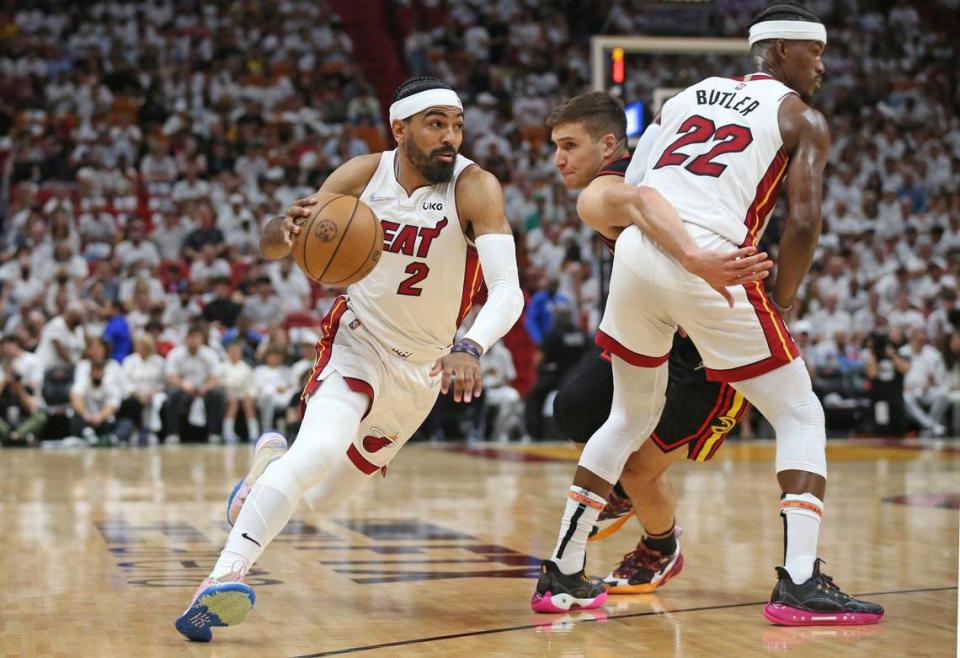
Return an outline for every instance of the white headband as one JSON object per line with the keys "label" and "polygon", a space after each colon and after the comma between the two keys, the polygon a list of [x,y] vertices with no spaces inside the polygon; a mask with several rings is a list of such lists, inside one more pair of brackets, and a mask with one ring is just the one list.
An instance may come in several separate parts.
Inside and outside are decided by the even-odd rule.
{"label": "white headband", "polygon": [[765,21],[756,24],[749,29],[749,37],[748,42],[750,46],[759,41],[770,39],[803,40],[818,41],[826,45],[827,39],[825,27],[822,23],[806,21],[781,20],[777,21]]}
{"label": "white headband", "polygon": [[454,106],[462,110],[462,103],[456,92],[450,89],[437,88],[423,91],[401,99],[395,102],[390,106],[389,117],[390,121],[406,119],[431,107],[438,106]]}

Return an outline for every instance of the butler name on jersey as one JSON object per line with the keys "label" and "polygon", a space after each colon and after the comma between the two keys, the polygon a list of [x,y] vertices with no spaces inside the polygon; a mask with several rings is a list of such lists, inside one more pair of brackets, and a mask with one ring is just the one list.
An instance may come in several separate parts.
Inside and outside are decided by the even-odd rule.
{"label": "butler name on jersey", "polygon": [[661,129],[652,148],[643,184],[654,187],[670,201],[685,222],[704,227],[738,245],[754,245],[760,238],[775,204],[788,162],[778,124],[778,113],[782,100],[795,92],[770,75],[755,74],[736,78],[710,77],[688,88],[665,103],[661,113]]}

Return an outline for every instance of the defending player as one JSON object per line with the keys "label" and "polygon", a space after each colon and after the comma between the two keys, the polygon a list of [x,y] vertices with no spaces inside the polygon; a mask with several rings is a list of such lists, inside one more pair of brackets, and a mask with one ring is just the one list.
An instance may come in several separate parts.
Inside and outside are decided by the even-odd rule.
{"label": "defending player", "polygon": [[596,607],[603,586],[584,576],[586,539],[627,459],[657,424],[664,406],[668,359],[676,326],[682,326],[701,351],[709,379],[728,382],[754,404],[773,426],[777,442],[776,471],[783,494],[780,505],[785,528],[784,564],[764,614],[771,622],[792,625],[854,624],[875,623],[883,616],[882,606],[852,598],[820,571],[817,546],[826,480],[824,414],[797,348],[779,315],[791,306],[812,260],[821,224],[821,192],[830,139],[825,119],[803,101],[815,92],[825,71],[821,58],[826,42],[826,29],[816,17],[795,4],[779,3],[764,9],[750,27],[749,44],[758,72],[736,79],[706,78],[665,103],[660,118],[661,128],[649,138],[648,167],[641,188],[608,189],[581,194],[577,210],[588,224],[604,201],[622,194],[634,210],[651,218],[678,213],[700,247],[731,250],[758,243],[785,178],[790,214],[779,245],[779,273],[771,298],[758,281],[735,289],[736,306],[720,305],[714,293],[635,227],[625,228],[617,242],[609,295],[599,334],[608,337],[613,356],[614,396],[610,417],[586,444],[571,488],[556,547],[545,565],[531,604],[536,611],[563,611],[574,605]]}
{"label": "defending player", "polygon": [[[202,583],[189,607],[176,621],[177,630],[192,640],[210,641],[212,627],[242,622],[254,603],[254,591],[241,580],[266,547],[284,527],[307,490],[315,487],[315,501],[325,510],[351,494],[392,459],[431,410],[439,392],[453,388],[454,399],[468,401],[481,392],[479,355],[509,330],[522,312],[523,297],[519,287],[514,240],[504,215],[502,189],[496,178],[459,154],[464,120],[461,100],[449,86],[434,78],[413,78],[399,87],[390,110],[391,129],[398,144],[397,150],[353,158],[331,174],[319,191],[359,196],[383,223],[385,247],[377,268],[336,301],[322,324],[316,364],[304,392],[305,415],[296,441],[287,452],[284,437],[270,432],[258,441],[253,470],[231,495],[228,517],[236,522],[209,577]],[[310,198],[268,223],[261,240],[261,251],[270,260],[287,257],[301,218],[310,214]],[[489,292],[487,302],[462,340],[450,344],[480,282],[481,268]]]}
{"label": "defending player", "polygon": [[[676,535],[676,495],[665,472],[670,464],[685,457],[695,461],[710,460],[746,409],[743,396],[724,383],[707,381],[701,358],[691,340],[679,333],[675,336],[669,362],[669,380],[664,414],[650,438],[627,461],[619,482],[627,497],[611,494],[604,514],[621,516],[600,533],[608,536],[627,520],[631,505],[646,534],[604,580],[608,593],[644,593],[654,591],[682,571],[683,561]],[[556,148],[554,162],[568,189],[598,189],[622,182],[630,160],[626,140],[626,120],[621,102],[605,92],[591,92],[572,98],[552,112],[546,123]],[[581,448],[609,416],[613,395],[613,378],[609,352],[588,354],[567,378],[554,401],[554,417],[560,431]],[[626,224],[611,211],[592,219],[592,226],[611,251]],[[764,279],[772,263],[762,253],[739,262],[745,269],[740,282]],[[607,291],[605,279],[600,288]]]}

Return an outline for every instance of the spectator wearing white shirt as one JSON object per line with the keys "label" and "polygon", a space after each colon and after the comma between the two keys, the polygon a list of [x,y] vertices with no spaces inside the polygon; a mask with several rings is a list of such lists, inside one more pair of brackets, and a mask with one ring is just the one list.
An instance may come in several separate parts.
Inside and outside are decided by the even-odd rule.
{"label": "spectator wearing white shirt", "polygon": [[910,342],[899,350],[901,356],[909,359],[910,365],[904,379],[904,399],[907,412],[921,427],[924,434],[936,437],[944,436],[946,432],[943,422],[949,405],[949,392],[946,369],[941,352],[927,343],[927,337],[924,329],[916,328],[910,334]]}
{"label": "spectator wearing white shirt", "polygon": [[944,338],[955,330],[951,321],[950,315],[957,313],[957,289],[950,287],[940,291],[937,308],[927,317],[926,326],[926,332],[931,341],[938,343]]}
{"label": "spectator wearing white shirt", "polygon": [[217,257],[217,247],[212,244],[204,244],[201,250],[201,257],[190,266],[190,280],[192,284],[200,286],[204,289],[210,286],[213,280],[225,278],[230,279],[232,275],[230,265],[225,259]]}
{"label": "spectator wearing white shirt", "polygon": [[524,410],[523,401],[519,393],[511,384],[516,377],[516,372],[510,351],[499,341],[481,356],[481,369],[483,380],[483,396],[484,404],[494,409],[494,420],[492,430],[487,437],[502,443],[509,441],[509,431],[513,428],[524,428]]}
{"label": "spectator wearing white shirt", "polygon": [[850,314],[838,307],[838,298],[831,294],[824,297],[824,307],[819,311],[813,314],[811,318],[814,332],[814,337],[818,339],[830,339],[838,332],[843,332],[846,336],[851,332],[852,320]]}
{"label": "spectator wearing white shirt", "polygon": [[888,313],[888,322],[890,327],[900,329],[910,336],[913,329],[918,329],[923,330],[925,326],[925,320],[923,314],[912,306],[910,294],[903,290],[897,296],[896,306]]}
{"label": "spectator wearing white shirt", "polygon": [[876,325],[876,317],[881,314],[880,295],[874,291],[870,291],[867,300],[867,305],[854,313],[852,317],[852,330],[854,334],[863,337],[872,331]]}
{"label": "spectator wearing white shirt", "polygon": [[255,441],[260,433],[258,420],[253,400],[258,384],[252,368],[243,359],[243,343],[236,338],[226,346],[227,360],[221,364],[220,377],[225,392],[226,404],[223,426],[223,434],[226,444],[233,444],[238,442],[235,424],[238,409],[242,409],[246,420],[248,435],[251,441]]}
{"label": "spectator wearing white shirt", "polygon": [[265,269],[274,290],[282,291],[281,302],[284,313],[304,310],[309,308],[312,294],[309,281],[300,268],[295,266],[292,259],[287,258],[278,261],[274,261],[268,264]]}
{"label": "spectator wearing white shirt", "polygon": [[185,177],[173,185],[172,196],[173,200],[178,203],[202,199],[209,198],[211,191],[211,187],[209,182],[198,177],[198,166],[196,160],[191,160],[187,161]]}
{"label": "spectator wearing white shirt", "polygon": [[134,351],[123,360],[122,367],[132,402],[134,415],[139,410],[141,427],[146,431],[148,444],[157,444],[157,437],[161,429],[160,411],[166,398],[164,375],[164,359],[156,353],[156,345],[152,336],[141,331],[134,338]]}
{"label": "spectator wearing white shirt", "polygon": [[265,363],[256,367],[253,374],[257,392],[257,403],[260,414],[261,423],[263,427],[270,427],[274,425],[274,419],[279,411],[286,409],[295,390],[295,384],[289,367],[284,365],[285,351],[279,347],[270,347],[264,355]]}
{"label": "spectator wearing white shirt", "polygon": [[169,143],[164,139],[152,137],[149,141],[149,153],[141,160],[140,172],[145,184],[150,188],[156,189],[157,184],[163,186],[168,189],[176,178],[178,173],[176,161],[169,153]]}
{"label": "spectator wearing white shirt", "polygon": [[173,260],[180,259],[183,246],[187,236],[192,230],[188,220],[180,216],[174,207],[170,207],[161,214],[162,221],[157,222],[157,215],[154,215],[155,227],[152,233],[151,240],[156,246],[162,260]]}
{"label": "spectator wearing white shirt", "polygon": [[48,263],[44,269],[47,284],[58,276],[64,275],[72,281],[79,282],[87,278],[90,272],[87,262],[83,257],[74,253],[69,244],[65,243],[58,243],[54,246],[52,262]]}
{"label": "spectator wearing white shirt", "polygon": [[241,316],[249,320],[255,329],[262,330],[277,326],[282,323],[284,317],[283,308],[279,298],[275,293],[270,278],[262,275],[256,282],[256,293],[248,297],[241,312]]}
{"label": "spectator wearing white shirt", "polygon": [[167,388],[166,420],[167,434],[165,443],[178,443],[180,439],[179,432],[181,418],[188,413],[194,419],[203,418],[209,434],[209,440],[214,443],[219,441],[222,424],[224,398],[219,379],[220,358],[214,349],[206,345],[207,331],[203,324],[192,324],[189,329],[184,344],[173,348],[167,356],[165,369]]}
{"label": "spectator wearing white shirt", "polygon": [[91,446],[100,443],[108,445],[117,445],[121,439],[129,438],[129,425],[125,423],[122,429],[116,417],[122,401],[122,394],[117,387],[108,382],[106,363],[102,361],[88,362],[82,377],[76,378],[70,392],[71,405],[74,411],[73,422],[73,433],[86,439]]}
{"label": "spectator wearing white shirt", "polygon": [[3,368],[0,372],[0,444],[25,440],[30,443],[43,428],[47,421],[47,415],[42,407],[40,393],[43,376],[43,366],[39,358],[34,354],[23,350],[21,342],[17,336],[9,334],[3,337],[2,343]]}
{"label": "spectator wearing white shirt", "polygon": [[144,222],[138,218],[129,223],[127,230],[127,239],[117,245],[115,251],[115,257],[119,264],[121,272],[125,273],[130,271],[136,263],[146,263],[151,269],[160,264],[161,257],[156,245],[145,239],[145,229]]}
{"label": "spectator wearing white shirt", "polygon": [[44,326],[36,352],[43,364],[45,370],[55,367],[62,366],[73,368],[79,361],[84,350],[86,342],[85,338],[84,323],[86,319],[86,309],[81,301],[71,301],[63,314],[53,318]]}
{"label": "spectator wearing white shirt", "polygon": [[9,302],[15,306],[20,306],[44,296],[44,283],[34,272],[30,251],[28,247],[22,245],[16,249],[16,259],[7,262],[0,269],[0,277],[9,292]]}
{"label": "spectator wearing white shirt", "polygon": [[847,272],[847,264],[842,257],[836,256],[831,256],[828,260],[826,266],[826,272],[817,279],[817,288],[822,299],[825,299],[830,296],[835,297],[838,303],[844,302],[850,291],[850,276]]}

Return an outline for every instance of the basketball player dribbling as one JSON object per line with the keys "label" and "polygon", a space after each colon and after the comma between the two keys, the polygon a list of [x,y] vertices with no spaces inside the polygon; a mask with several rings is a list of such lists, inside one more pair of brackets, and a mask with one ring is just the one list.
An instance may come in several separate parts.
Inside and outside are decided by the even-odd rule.
{"label": "basketball player dribbling", "polygon": [[[240,623],[256,600],[252,588],[241,581],[265,548],[284,527],[308,489],[312,506],[322,512],[332,509],[387,465],[431,410],[439,393],[452,389],[455,401],[469,401],[481,392],[480,355],[510,329],[522,312],[523,296],[519,287],[514,240],[503,210],[503,192],[496,178],[459,154],[464,121],[461,100],[449,86],[433,78],[412,78],[399,87],[390,108],[391,129],[398,145],[396,150],[354,158],[330,174],[319,191],[359,196],[375,213],[384,228],[384,249],[377,267],[336,301],[322,323],[317,360],[303,394],[305,413],[297,439],[289,450],[282,435],[268,432],[257,442],[253,467],[228,500],[228,519],[234,526],[209,577],[201,584],[189,607],[176,621],[177,630],[193,641],[210,641],[213,627]],[[285,216],[270,221],[261,237],[261,252],[270,260],[287,257],[302,219],[312,213],[313,198],[296,202]],[[488,290],[488,299],[462,340],[450,345],[479,285],[481,273]]]}
{"label": "basketball player dribbling", "polygon": [[[683,560],[677,539],[676,495],[665,472],[673,462],[685,458],[698,462],[711,459],[747,408],[743,396],[726,383],[707,381],[700,355],[690,339],[677,332],[671,349],[665,411],[652,435],[629,458],[599,521],[613,521],[591,539],[612,535],[629,517],[631,509],[646,532],[635,548],[603,579],[608,594],[646,593],[655,591],[682,570]],[[602,190],[612,185],[620,189],[630,160],[627,148],[626,119],[621,101],[604,92],[590,92],[570,99],[551,113],[546,122],[556,148],[554,162],[568,189]],[[597,349],[584,357],[559,390],[554,403],[554,418],[561,433],[581,448],[609,416],[613,395],[613,378],[609,352]],[[614,199],[606,201],[601,208],[582,208],[601,241],[613,252],[617,237],[628,224]],[[730,285],[762,280],[772,264],[763,253],[727,263],[739,269],[728,279]],[[607,339],[601,338],[601,346],[608,347]],[[602,280],[601,289],[606,290],[607,281]]]}
{"label": "basketball player dribbling", "polygon": [[[817,17],[793,3],[777,3],[762,10],[749,29],[749,45],[758,72],[735,79],[710,77],[690,87],[663,104],[658,129],[644,133],[648,144],[637,147],[648,167],[635,198],[637,211],[652,216],[675,209],[700,247],[731,250],[758,243],[785,178],[790,212],[779,244],[778,277],[769,297],[759,281],[733,288],[736,304],[731,308],[635,227],[626,227],[617,240],[608,301],[598,334],[610,338],[615,392],[610,417],[585,445],[567,501],[555,550],[544,563],[531,605],[538,612],[563,612],[572,606],[597,607],[606,599],[602,581],[585,576],[586,540],[627,460],[656,426],[664,406],[669,354],[677,326],[682,326],[700,351],[710,380],[728,382],[759,410],[775,429],[777,478],[783,492],[779,506],[784,524],[784,564],[763,615],[771,622],[788,625],[839,625],[877,623],[883,616],[882,606],[850,597],[820,570],[817,546],[826,483],[825,428],[823,412],[797,348],[779,314],[792,306],[798,289],[811,264],[821,226],[821,194],[830,138],[826,120],[804,102],[816,91],[825,72],[821,57],[826,44],[826,30]],[[584,192],[577,203],[583,217],[597,195]],[[641,192],[652,187],[664,198]]]}

